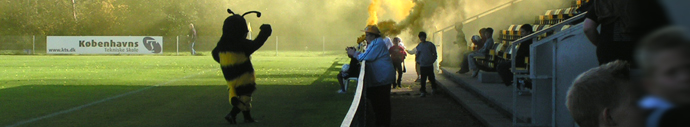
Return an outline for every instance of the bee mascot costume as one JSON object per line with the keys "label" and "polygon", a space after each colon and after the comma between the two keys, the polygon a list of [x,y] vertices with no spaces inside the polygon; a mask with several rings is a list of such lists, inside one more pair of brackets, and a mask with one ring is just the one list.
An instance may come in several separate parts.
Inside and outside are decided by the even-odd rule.
{"label": "bee mascot costume", "polygon": [[222,36],[212,52],[214,60],[220,64],[224,77],[228,84],[229,100],[233,107],[230,113],[225,116],[225,119],[232,124],[236,124],[236,116],[241,111],[244,116],[245,122],[250,123],[254,121],[250,114],[251,104],[251,96],[256,87],[254,70],[250,59],[250,55],[260,48],[266,41],[272,32],[271,25],[265,24],[260,27],[261,31],[254,41],[246,39],[249,31],[248,26],[244,17],[246,14],[256,13],[258,17],[262,16],[260,12],[254,11],[247,12],[241,15],[233,13],[229,8],[228,13],[232,15],[225,19],[222,30],[223,30]]}

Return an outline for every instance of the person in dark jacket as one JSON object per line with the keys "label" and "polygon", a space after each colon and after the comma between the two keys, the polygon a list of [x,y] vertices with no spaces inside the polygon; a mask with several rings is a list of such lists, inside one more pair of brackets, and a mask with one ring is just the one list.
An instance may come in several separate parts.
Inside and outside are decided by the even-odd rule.
{"label": "person in dark jacket", "polygon": [[589,41],[597,48],[596,51],[597,58],[600,64],[604,64],[616,60],[622,60],[630,62],[632,68],[637,68],[637,64],[633,56],[635,48],[636,49],[640,39],[651,32],[670,24],[670,22],[666,16],[665,10],[660,5],[657,0],[594,0],[590,9],[587,13],[583,28],[585,34]]}
{"label": "person in dark jacket", "polygon": [[[513,80],[513,74],[511,70],[512,66],[512,61],[503,61],[497,64],[497,71],[503,82],[506,86],[510,86],[512,84]],[[525,57],[529,57],[529,46],[534,42],[530,39],[526,39],[528,40],[524,40],[521,42],[512,42],[515,43],[519,43],[521,47],[517,48],[517,52],[515,62],[517,67],[520,67],[529,66],[525,64]],[[525,37],[528,35],[533,33],[533,31],[532,26],[528,24],[525,24],[520,27],[520,31],[521,37]],[[531,88],[531,84],[530,83],[529,88]]]}
{"label": "person in dark jacket", "polygon": [[195,49],[194,49],[197,38],[197,32],[194,26],[195,25],[190,23],[189,28],[190,26],[190,30],[188,35],[187,35],[189,40],[191,52],[191,55],[196,55],[196,53]]}
{"label": "person in dark jacket", "polygon": [[260,48],[266,41],[272,32],[271,26],[267,24],[264,24],[260,27],[261,31],[254,41],[246,39],[248,31],[246,20],[242,17],[251,13],[256,13],[259,18],[262,13],[255,11],[251,11],[241,15],[233,13],[230,9],[226,10],[232,15],[225,19],[223,26],[223,33],[216,47],[213,49],[212,54],[214,60],[220,64],[224,77],[228,84],[229,100],[233,107],[230,113],[225,116],[225,119],[232,124],[236,124],[236,116],[240,111],[243,113],[246,123],[256,122],[255,121],[250,114],[252,95],[256,88],[254,69],[250,59],[250,55]]}
{"label": "person in dark jacket", "polygon": [[421,86],[420,90],[421,94],[420,97],[425,97],[427,92],[426,89],[426,82],[427,78],[428,78],[432,88],[432,94],[435,93],[437,85],[436,83],[434,69],[434,64],[438,58],[435,44],[426,40],[428,35],[424,32],[420,32],[418,36],[420,40],[420,42],[415,49],[416,52],[410,54],[415,54],[416,56],[415,58],[417,63],[419,64],[419,69],[421,76],[421,83],[420,81]]}

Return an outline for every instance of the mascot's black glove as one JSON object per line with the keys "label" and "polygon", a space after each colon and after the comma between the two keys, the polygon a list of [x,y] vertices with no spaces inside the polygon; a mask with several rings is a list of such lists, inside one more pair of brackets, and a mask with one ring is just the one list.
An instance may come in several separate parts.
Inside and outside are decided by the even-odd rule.
{"label": "mascot's black glove", "polygon": [[272,32],[272,29],[270,24],[264,24],[260,26],[260,30],[263,31],[270,32],[268,33]]}

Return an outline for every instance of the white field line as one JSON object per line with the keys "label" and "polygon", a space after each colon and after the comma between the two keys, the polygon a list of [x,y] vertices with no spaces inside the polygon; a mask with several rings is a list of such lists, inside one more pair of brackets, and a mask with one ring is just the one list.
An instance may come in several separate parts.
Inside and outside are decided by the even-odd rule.
{"label": "white field line", "polygon": [[199,73],[190,75],[180,78],[161,83],[151,86],[139,89],[125,93],[110,97],[96,101],[82,105],[65,110],[60,111],[39,117],[34,118],[18,122],[14,124],[6,126],[7,127],[14,127],[26,124],[53,117],[59,115],[72,112],[91,106],[101,103],[119,98],[126,96],[144,91],[153,88],[160,86],[166,85],[180,80],[189,78],[197,76],[206,73],[206,72],[218,70],[219,69],[212,69],[204,71],[203,71]]}

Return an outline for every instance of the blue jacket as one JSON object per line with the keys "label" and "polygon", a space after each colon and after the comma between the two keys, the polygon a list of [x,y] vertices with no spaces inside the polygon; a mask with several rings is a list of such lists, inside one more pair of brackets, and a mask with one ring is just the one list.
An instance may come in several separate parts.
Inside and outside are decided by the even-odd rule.
{"label": "blue jacket", "polygon": [[361,62],[362,61],[366,61],[365,76],[365,83],[367,87],[372,87],[388,85],[392,84],[395,80],[395,72],[390,56],[390,54],[384,41],[383,38],[377,38],[368,45],[365,52],[356,56],[356,59]]}
{"label": "blue jacket", "polygon": [[425,42],[423,42],[417,45],[415,49],[416,50],[415,55],[416,62],[418,63],[420,67],[432,67],[435,62],[437,59],[437,53],[435,45],[431,42],[427,41]]}

